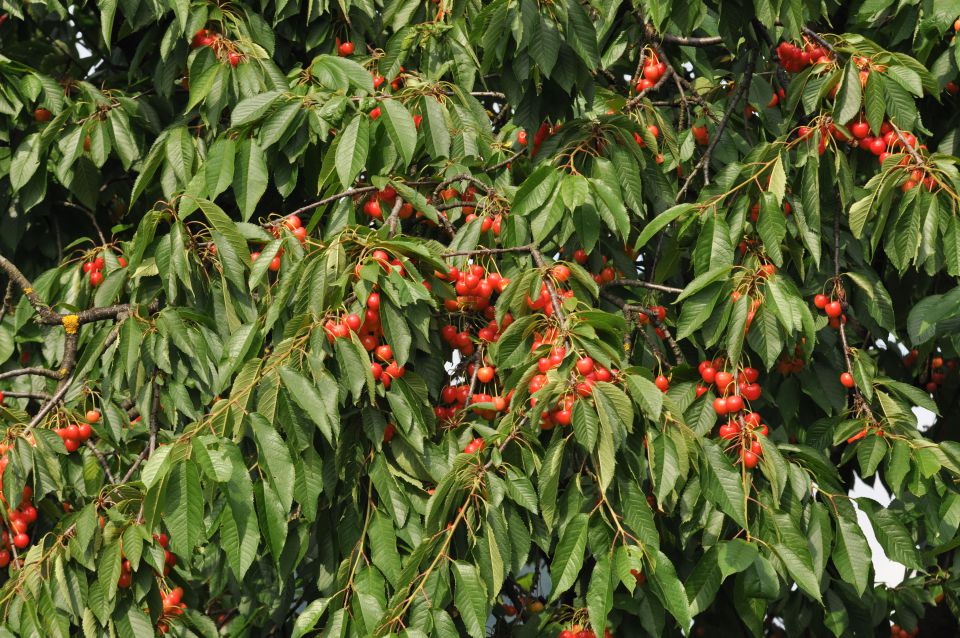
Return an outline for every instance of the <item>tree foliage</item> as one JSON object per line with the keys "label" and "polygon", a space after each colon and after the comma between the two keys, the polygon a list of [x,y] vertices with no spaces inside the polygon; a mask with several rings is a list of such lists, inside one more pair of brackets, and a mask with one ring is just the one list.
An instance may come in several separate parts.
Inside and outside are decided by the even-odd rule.
{"label": "tree foliage", "polygon": [[[3,2],[0,20],[0,269],[6,292],[0,313],[3,533],[2,635],[355,636],[553,635],[564,630],[629,635],[886,635],[905,636],[936,609],[960,613],[956,547],[960,546],[960,446],[948,436],[956,410],[960,309],[960,176],[956,167],[957,2],[863,3],[554,0],[133,1]],[[861,521],[869,521],[886,556],[908,570],[896,588],[878,583]],[[848,495],[856,478],[879,479],[894,498],[888,506]],[[917,407],[942,418],[919,428]]]}

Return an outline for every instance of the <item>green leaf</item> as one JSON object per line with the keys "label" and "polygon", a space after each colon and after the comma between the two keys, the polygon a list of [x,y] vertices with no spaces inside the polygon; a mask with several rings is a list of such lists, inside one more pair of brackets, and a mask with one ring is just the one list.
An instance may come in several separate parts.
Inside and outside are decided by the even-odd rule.
{"label": "green leaf", "polygon": [[609,553],[598,556],[590,577],[586,598],[588,611],[592,630],[598,635],[602,635],[606,625],[607,617],[613,606],[613,594],[614,588],[613,571],[611,567],[611,559]]}
{"label": "green leaf", "polygon": [[729,459],[718,446],[715,442],[709,439],[703,439],[704,459],[702,478],[702,485],[704,496],[715,504],[741,527],[746,527],[745,508],[745,494],[741,476],[734,469]]}
{"label": "green leaf", "polygon": [[839,124],[845,124],[860,112],[862,97],[862,89],[857,65],[850,61],[846,66],[841,84],[836,97],[833,115],[835,121]]}
{"label": "green leaf", "polygon": [[279,91],[268,91],[245,99],[241,101],[235,106],[231,115],[231,127],[240,127],[260,119],[271,109],[274,104],[283,94]]}
{"label": "green leaf", "polygon": [[330,602],[330,598],[321,598],[311,602],[299,613],[293,627],[292,634],[292,638],[301,638],[310,632],[322,618],[328,607]]}
{"label": "green leaf", "polygon": [[391,140],[400,152],[404,160],[404,167],[412,161],[417,141],[417,131],[412,116],[398,100],[387,99],[380,102],[385,126]]}
{"label": "green leaf", "polygon": [[850,517],[839,515],[836,519],[836,530],[835,543],[832,554],[833,561],[836,566],[841,578],[855,587],[857,594],[862,596],[866,588],[870,584],[869,575],[872,562],[871,552],[859,524],[854,516]]}
{"label": "green leaf", "polygon": [[171,470],[165,491],[166,499],[164,519],[170,532],[170,547],[172,552],[180,556],[189,556],[204,534],[204,520],[203,516],[204,502],[197,466],[189,462],[180,462]]}
{"label": "green leaf", "polygon": [[588,516],[582,513],[574,516],[567,524],[563,531],[553,555],[550,571],[553,582],[553,589],[550,596],[550,602],[554,601],[564,592],[572,586],[582,567],[587,538]]}
{"label": "green leaf", "polygon": [[280,499],[284,512],[288,512],[292,504],[295,475],[295,471],[290,452],[277,430],[264,417],[254,412],[249,418],[259,453],[258,460],[261,472],[272,487],[274,492]]}
{"label": "green leaf", "polygon": [[638,251],[645,246],[654,235],[665,227],[685,214],[696,209],[692,204],[679,204],[668,209],[659,214],[643,227],[634,245],[634,250]]}
{"label": "green leaf", "polygon": [[656,556],[656,561],[648,575],[649,582],[652,586],[653,591],[664,607],[677,621],[681,628],[688,628],[692,622],[687,594],[677,575],[674,567],[670,560],[663,552],[658,550]]}
{"label": "green leaf", "polygon": [[336,151],[336,169],[342,185],[346,187],[351,185],[366,163],[368,152],[369,121],[364,114],[358,112],[340,135],[340,139]]}
{"label": "green leaf", "polygon": [[487,596],[486,588],[475,566],[462,561],[454,561],[453,565],[455,578],[454,601],[468,634],[474,638],[484,638],[486,621],[488,613]]}
{"label": "green leaf", "polygon": [[567,42],[577,53],[589,69],[595,69],[599,63],[599,51],[596,31],[587,13],[578,0],[567,0],[567,21],[565,33]]}
{"label": "green leaf", "polygon": [[879,508],[875,502],[865,498],[860,498],[856,500],[867,514],[875,533],[877,540],[889,559],[902,564],[911,569],[923,569],[918,551],[913,539],[896,512],[889,509]]}
{"label": "green leaf", "polygon": [[268,181],[265,155],[255,139],[251,138],[243,140],[239,143],[235,157],[233,188],[244,221],[248,221],[253,214],[258,203],[266,190]]}

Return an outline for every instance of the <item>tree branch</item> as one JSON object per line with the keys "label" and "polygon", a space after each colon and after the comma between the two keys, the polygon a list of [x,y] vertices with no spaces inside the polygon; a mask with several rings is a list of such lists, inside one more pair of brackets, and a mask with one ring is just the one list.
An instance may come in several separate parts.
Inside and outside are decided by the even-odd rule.
{"label": "tree branch", "polygon": [[[543,280],[550,297],[554,312],[563,325],[566,325],[567,320],[557,293],[549,273],[545,272],[545,276]],[[534,261],[538,268],[546,269],[546,265],[539,249],[531,245],[529,248]]]}
{"label": "tree branch", "polygon": [[59,315],[42,301],[30,282],[14,264],[0,254],[0,269],[4,270],[10,278],[21,290],[37,313],[45,320],[55,318],[57,324],[60,322]]}
{"label": "tree branch", "polygon": [[387,221],[387,225],[389,229],[389,233],[391,237],[397,234],[397,227],[399,220],[399,213],[404,203],[404,201],[398,196],[396,199],[388,219]]}
{"label": "tree branch", "polygon": [[90,220],[100,239],[102,247],[108,243],[105,236],[96,220],[94,213],[85,207],[70,201],[61,201],[61,205],[80,210],[85,213]]}
{"label": "tree branch", "polygon": [[28,368],[24,368],[7,371],[0,373],[0,380],[26,375],[43,376],[53,379],[61,379],[62,377],[58,371],[40,367],[32,367]]}
{"label": "tree branch", "polygon": [[[664,33],[657,36],[664,42],[683,46],[702,47],[717,45],[722,43],[722,37],[718,36],[711,36],[697,37],[691,36],[687,37]],[[653,29],[652,25],[648,25],[648,28]]]}
{"label": "tree branch", "polygon": [[683,289],[657,284],[641,280],[633,279],[616,279],[604,285],[609,286],[641,287],[662,292],[674,294],[679,294],[683,292]]}
{"label": "tree branch", "polygon": [[86,447],[92,451],[104,472],[105,476],[110,484],[115,484],[115,479],[108,465],[107,460],[101,451],[94,445],[92,441],[88,440],[85,443]]}

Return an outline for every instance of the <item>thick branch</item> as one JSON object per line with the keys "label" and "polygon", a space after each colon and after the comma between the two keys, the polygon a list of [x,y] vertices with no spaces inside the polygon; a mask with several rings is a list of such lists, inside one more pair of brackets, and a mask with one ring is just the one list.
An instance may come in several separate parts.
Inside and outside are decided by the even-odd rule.
{"label": "thick branch", "polygon": [[31,367],[12,370],[0,373],[0,380],[26,375],[43,376],[53,379],[58,379],[62,378],[61,374],[57,371],[39,367]]}
{"label": "thick branch", "polygon": [[[703,47],[716,45],[722,43],[722,38],[719,36],[713,36],[695,37],[693,36],[687,37],[664,33],[657,36],[664,42],[684,46]],[[652,26],[647,27],[652,29]]]}
{"label": "thick branch", "polygon": [[2,394],[5,398],[21,398],[45,401],[50,399],[52,395],[42,392],[31,392],[9,391],[3,391]]}
{"label": "thick branch", "polygon": [[396,235],[399,218],[399,213],[404,203],[400,197],[397,197],[387,221],[387,225],[389,229],[390,237]]}
{"label": "thick branch", "polygon": [[0,269],[4,270],[22,291],[32,306],[42,319],[47,320],[53,318],[59,323],[59,315],[43,302],[33,288],[31,283],[14,264],[0,254]]}

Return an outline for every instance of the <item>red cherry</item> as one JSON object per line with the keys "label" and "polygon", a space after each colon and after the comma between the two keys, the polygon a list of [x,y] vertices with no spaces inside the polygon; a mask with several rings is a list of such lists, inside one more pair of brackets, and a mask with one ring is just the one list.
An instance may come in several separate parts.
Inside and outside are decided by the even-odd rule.
{"label": "red cherry", "polygon": [[277,254],[271,261],[268,267],[270,271],[276,272],[280,269],[281,265],[281,257]]}
{"label": "red cherry", "polygon": [[715,382],[718,388],[721,392],[725,392],[730,385],[733,381],[733,375],[730,373],[725,371],[721,371],[716,373],[715,378]]}
{"label": "red cherry", "polygon": [[826,305],[827,305],[829,301],[827,296],[823,294],[817,294],[814,298],[814,304],[816,308],[820,309],[824,309]]}
{"label": "red cherry", "polygon": [[756,467],[759,461],[757,454],[750,450],[741,450],[741,456],[744,466],[749,469],[752,469]]}
{"label": "red cherry", "polygon": [[495,371],[493,367],[488,366],[484,366],[477,370],[477,379],[482,383],[488,383],[493,380],[495,375]]}
{"label": "red cherry", "polygon": [[230,52],[228,55],[228,62],[232,67],[236,67],[241,61],[241,55],[235,52]]}
{"label": "red cherry", "polygon": [[725,405],[727,413],[733,413],[738,412],[743,409],[744,405],[743,398],[738,395],[732,395],[727,397],[725,401]]}
{"label": "red cherry", "polygon": [[571,275],[571,270],[566,266],[561,264],[557,264],[552,268],[551,273],[556,280],[561,282],[565,282],[569,279]]}
{"label": "red cherry", "polygon": [[360,317],[356,313],[352,313],[347,315],[343,320],[351,331],[356,332],[360,327],[362,323]]}
{"label": "red cherry", "polygon": [[661,390],[661,392],[666,392],[669,388],[669,381],[666,376],[660,375],[656,377],[654,382],[657,388]]}
{"label": "red cherry", "polygon": [[90,284],[94,287],[98,287],[102,283],[104,278],[102,272],[98,270],[94,270],[89,273],[89,278]]}
{"label": "red cherry", "polygon": [[390,360],[393,356],[392,350],[391,346],[387,345],[384,345],[377,347],[375,353],[376,357],[384,361]]}
{"label": "red cherry", "polygon": [[576,365],[578,372],[582,375],[588,374],[594,370],[594,360],[590,357],[586,356],[577,360]]}
{"label": "red cherry", "polygon": [[44,123],[48,122],[52,118],[52,113],[47,109],[42,107],[35,109],[34,114],[35,120],[39,123]]}
{"label": "red cherry", "polygon": [[721,397],[714,399],[713,406],[716,413],[720,415],[724,415],[728,413],[727,406],[727,400]]}
{"label": "red cherry", "polygon": [[338,55],[342,57],[347,57],[353,54],[355,50],[355,46],[353,42],[349,41],[345,41],[338,46]]}
{"label": "red cherry", "polygon": [[853,375],[848,372],[843,372],[840,376],[840,381],[843,386],[847,388],[853,388],[855,385],[855,381]]}
{"label": "red cherry", "polygon": [[869,126],[866,122],[859,120],[850,125],[849,129],[851,133],[854,137],[858,139],[862,139],[866,138],[869,133]]}
{"label": "red cherry", "polygon": [[79,439],[82,443],[88,440],[92,434],[91,426],[87,423],[78,424],[78,429]]}
{"label": "red cherry", "polygon": [[708,384],[712,384],[715,381],[717,373],[716,369],[709,365],[701,369],[701,377],[704,382]]}
{"label": "red cherry", "polygon": [[825,312],[828,317],[833,318],[839,317],[842,313],[842,304],[838,301],[830,301],[824,308]]}

